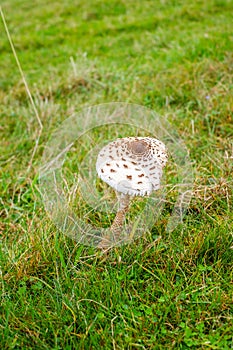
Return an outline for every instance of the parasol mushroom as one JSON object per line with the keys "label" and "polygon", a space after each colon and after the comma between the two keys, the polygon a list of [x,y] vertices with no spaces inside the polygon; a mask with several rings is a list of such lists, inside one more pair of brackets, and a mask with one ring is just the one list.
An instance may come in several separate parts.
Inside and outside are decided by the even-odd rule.
{"label": "parasol mushroom", "polygon": [[[155,190],[160,189],[160,182],[162,175],[162,170],[167,161],[167,154],[165,146],[162,142],[154,138],[146,137],[127,137],[117,139],[101,149],[98,155],[96,165],[96,169],[99,177],[116,191],[119,202],[119,208],[110,229],[116,243],[119,240],[125,216],[128,210],[131,197],[136,196],[141,196],[150,195]],[[110,237],[105,235],[99,244],[100,249],[109,247]]]}

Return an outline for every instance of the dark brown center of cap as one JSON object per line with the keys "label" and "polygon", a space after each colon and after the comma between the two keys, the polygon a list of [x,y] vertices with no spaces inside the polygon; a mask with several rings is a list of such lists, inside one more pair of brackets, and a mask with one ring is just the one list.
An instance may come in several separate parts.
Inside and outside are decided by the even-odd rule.
{"label": "dark brown center of cap", "polygon": [[147,152],[148,147],[147,143],[143,141],[139,140],[135,140],[137,141],[133,141],[129,144],[129,148],[133,154],[138,154],[142,155]]}

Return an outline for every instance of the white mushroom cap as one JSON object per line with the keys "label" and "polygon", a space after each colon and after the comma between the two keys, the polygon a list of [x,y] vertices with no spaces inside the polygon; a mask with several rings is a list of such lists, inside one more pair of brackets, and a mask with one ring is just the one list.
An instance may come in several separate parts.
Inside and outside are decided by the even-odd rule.
{"label": "white mushroom cap", "polygon": [[96,169],[99,177],[117,191],[126,194],[133,196],[140,196],[149,195],[151,192],[160,188],[160,182],[162,175],[162,170],[167,161],[167,154],[165,146],[162,142],[156,139],[148,137],[127,137],[125,138],[120,138],[104,147],[99,152],[96,165]]}

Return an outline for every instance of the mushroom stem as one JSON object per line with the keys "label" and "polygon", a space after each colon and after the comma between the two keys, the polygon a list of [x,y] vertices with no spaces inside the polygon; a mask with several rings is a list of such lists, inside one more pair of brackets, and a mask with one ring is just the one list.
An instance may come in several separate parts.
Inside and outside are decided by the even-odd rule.
{"label": "mushroom stem", "polygon": [[117,193],[118,198],[119,202],[119,208],[110,229],[114,236],[114,240],[117,242],[119,238],[120,234],[122,230],[123,223],[125,218],[125,216],[129,208],[130,198],[129,194]]}
{"label": "mushroom stem", "polygon": [[[114,220],[110,228],[110,230],[113,236],[115,242],[116,244],[119,239],[120,235],[122,231],[123,221],[124,223],[125,216],[129,208],[130,198],[129,194],[125,194],[117,192],[117,196],[119,201],[119,208],[117,212]],[[98,246],[100,248],[109,248],[111,245],[111,235],[109,234],[104,236],[103,236]]]}

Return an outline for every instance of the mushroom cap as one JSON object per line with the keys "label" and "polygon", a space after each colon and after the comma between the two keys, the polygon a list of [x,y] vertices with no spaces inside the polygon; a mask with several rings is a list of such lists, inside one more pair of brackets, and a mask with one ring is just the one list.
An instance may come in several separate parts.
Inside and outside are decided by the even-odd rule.
{"label": "mushroom cap", "polygon": [[96,169],[99,177],[105,182],[117,191],[126,194],[133,196],[140,196],[149,195],[151,192],[160,188],[160,180],[162,176],[162,170],[166,163],[168,158],[165,146],[162,142],[154,138],[146,137],[127,137],[117,139],[101,149],[98,155],[96,165]]}

